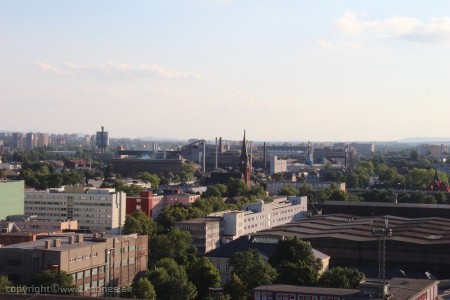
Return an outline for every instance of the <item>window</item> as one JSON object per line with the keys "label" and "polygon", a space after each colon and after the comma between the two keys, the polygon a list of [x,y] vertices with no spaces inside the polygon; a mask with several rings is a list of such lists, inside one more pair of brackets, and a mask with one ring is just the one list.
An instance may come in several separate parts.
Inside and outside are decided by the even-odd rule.
{"label": "window", "polygon": [[7,265],[10,266],[20,266],[20,260],[13,259],[9,259],[7,262]]}
{"label": "window", "polygon": [[104,266],[100,266],[102,267],[99,267],[99,273],[104,273]]}
{"label": "window", "polygon": [[82,279],[83,277],[83,272],[78,272],[77,275],[77,279]]}
{"label": "window", "polygon": [[[290,294],[290,300],[295,300],[296,296],[295,294]],[[316,300],[317,300],[317,299],[316,298]]]}
{"label": "window", "polygon": [[282,294],[281,293],[277,293],[276,296],[276,300],[282,300]]}
{"label": "window", "polygon": [[255,292],[255,300],[261,300],[260,295],[260,293],[259,292]]}

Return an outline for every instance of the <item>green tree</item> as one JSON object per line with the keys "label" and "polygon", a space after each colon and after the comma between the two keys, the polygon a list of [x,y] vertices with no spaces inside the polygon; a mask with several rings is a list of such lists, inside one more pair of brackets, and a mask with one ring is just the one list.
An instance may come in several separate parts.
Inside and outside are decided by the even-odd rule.
{"label": "green tree", "polygon": [[189,215],[189,210],[181,205],[181,204],[177,205],[174,205],[163,208],[165,209],[159,213],[156,219],[156,221],[160,227],[166,231],[167,231],[174,227],[175,223],[175,222],[182,221],[188,219]]}
{"label": "green tree", "polygon": [[319,277],[322,267],[322,263],[320,259],[315,259],[312,248],[309,243],[304,242],[296,237],[292,238],[278,241],[274,251],[272,253],[269,258],[269,263],[274,267],[275,267],[278,273],[278,282],[283,284],[304,285],[315,285]]}
{"label": "green tree", "polygon": [[335,288],[354,289],[358,288],[360,282],[364,280],[365,277],[363,273],[359,272],[357,269],[353,268],[339,267],[335,267],[324,273],[320,278],[319,282],[319,286],[331,288]]}
{"label": "green tree", "polygon": [[392,190],[373,190],[366,192],[361,194],[361,195],[366,202],[387,202],[394,203],[397,199],[395,192]]}
{"label": "green tree", "polygon": [[332,190],[331,194],[329,198],[330,200],[337,201],[345,201],[349,198],[349,194],[347,192],[340,190]]}
{"label": "green tree", "polygon": [[[229,264],[232,268],[232,274],[237,276],[240,279],[239,284],[244,288],[247,293],[252,289],[258,286],[273,283],[277,276],[277,271],[269,264],[260,257],[258,253],[255,249],[253,249],[243,252],[237,252],[229,259]],[[241,289],[239,286],[239,290]]]}
{"label": "green tree", "polygon": [[299,190],[294,187],[293,186],[288,184],[289,185],[285,185],[279,190],[278,194],[281,195],[292,196],[296,196],[299,192]]}
{"label": "green tree", "polygon": [[[50,294],[71,295],[79,295],[78,289],[72,282],[72,276],[64,271],[56,271],[47,269],[35,275],[32,281],[32,285],[35,286],[44,287]],[[55,284],[59,288],[55,289]]]}
{"label": "green tree", "polygon": [[160,179],[156,174],[152,174],[148,172],[141,172],[135,177],[142,180],[145,182],[150,183],[151,183],[152,188],[158,188],[160,183]]}
{"label": "green tree", "polygon": [[248,188],[247,186],[242,180],[233,178],[229,178],[227,189],[228,197],[234,197],[244,195],[248,192]]}
{"label": "green tree", "polygon": [[157,262],[154,269],[150,271],[149,276],[150,281],[153,283],[155,291],[159,299],[176,300],[186,300],[195,299],[197,295],[197,291],[195,287],[188,279],[185,268],[182,266],[177,264],[175,260],[171,258],[163,258]]}
{"label": "green tree", "polygon": [[11,283],[6,275],[2,275],[1,277],[0,275],[0,293],[4,293],[8,292],[8,288],[12,286],[12,283]]}
{"label": "green tree", "polygon": [[193,242],[190,233],[187,231],[181,231],[177,228],[173,228],[167,233],[158,235],[151,239],[150,243],[149,256],[149,262],[150,266],[154,266],[158,261],[164,258],[171,258],[175,260],[179,265],[187,266],[194,261],[196,256],[197,250],[192,244]]}
{"label": "green tree", "polygon": [[195,175],[195,170],[196,170],[193,164],[191,163],[184,163],[182,166],[182,174],[180,174],[180,180],[183,182],[193,181],[195,178],[194,173]]}
{"label": "green tree", "polygon": [[131,234],[136,233],[142,235],[147,235],[150,237],[154,236],[156,232],[156,224],[154,220],[150,218],[142,211],[138,210],[126,216],[123,230],[123,234]]}
{"label": "green tree", "polygon": [[224,289],[227,294],[232,298],[230,299],[239,300],[245,300],[248,298],[248,294],[247,287],[246,285],[236,273],[232,273],[231,276],[231,280],[226,284]]}
{"label": "green tree", "polygon": [[418,161],[419,155],[418,157],[418,153],[416,149],[412,149],[414,150],[411,150],[410,155],[410,159],[413,161]]}
{"label": "green tree", "polygon": [[271,176],[273,181],[278,181],[276,182],[284,181],[284,179],[285,173],[283,172],[279,172],[281,173],[276,173]]}
{"label": "green tree", "polygon": [[132,290],[135,297],[139,299],[143,299],[156,300],[156,294],[155,289],[152,283],[146,278],[139,278],[135,283]]}
{"label": "green tree", "polygon": [[220,273],[210,261],[210,260],[205,257],[198,257],[188,270],[188,275],[191,282],[197,287],[198,293],[199,298],[204,298],[208,296],[210,286],[211,287],[219,287],[221,282]]}

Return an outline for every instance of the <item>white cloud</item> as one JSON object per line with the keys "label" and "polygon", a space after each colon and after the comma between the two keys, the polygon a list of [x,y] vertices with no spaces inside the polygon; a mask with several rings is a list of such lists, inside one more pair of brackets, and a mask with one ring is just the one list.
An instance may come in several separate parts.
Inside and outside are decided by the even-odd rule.
{"label": "white cloud", "polygon": [[332,46],[333,45],[329,42],[325,40],[321,39],[322,40],[317,40],[317,44],[320,46],[324,48],[331,48]]}
{"label": "white cloud", "polygon": [[194,79],[199,80],[206,79],[197,74],[165,69],[155,64],[147,65],[142,64],[142,65],[135,66],[122,63],[115,63],[113,62],[105,64],[76,65],[70,62],[64,62],[63,66],[59,67],[53,66],[47,63],[41,62],[36,62],[37,67],[41,70],[47,72],[59,75],[70,75],[74,76],[93,75],[97,74],[104,75],[118,75],[135,77],[163,79],[169,80],[186,79]]}
{"label": "white cloud", "polygon": [[433,43],[450,42],[450,17],[446,17],[432,18],[429,23],[425,23],[416,18],[407,16],[396,16],[383,20],[360,20],[366,16],[362,14],[358,15],[354,12],[346,11],[343,15],[335,21],[335,24],[339,30],[346,34],[355,36],[356,35],[364,33],[375,34],[380,37],[407,40],[426,43]]}
{"label": "white cloud", "polygon": [[335,22],[335,23],[340,30],[347,34],[352,35],[356,35],[362,32],[363,31],[363,27],[361,23],[354,12],[346,11],[342,17],[338,18]]}
{"label": "white cloud", "polygon": [[66,73],[64,69],[62,68],[54,67],[46,63],[42,62],[35,62],[35,64],[39,69],[43,71],[60,75],[65,75]]}

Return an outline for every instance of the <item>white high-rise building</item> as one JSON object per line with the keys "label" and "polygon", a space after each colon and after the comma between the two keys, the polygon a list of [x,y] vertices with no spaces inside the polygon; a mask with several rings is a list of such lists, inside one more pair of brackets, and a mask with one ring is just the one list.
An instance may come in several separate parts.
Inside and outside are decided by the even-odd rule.
{"label": "white high-rise building", "polygon": [[61,189],[52,189],[44,191],[25,191],[25,215],[29,216],[36,215],[38,219],[57,220],[78,220],[78,228],[81,230],[91,230],[97,232],[107,232],[120,235],[125,221],[126,210],[126,194],[123,192],[116,192],[115,189],[99,189],[80,186],[72,186]]}
{"label": "white high-rise building", "polygon": [[278,159],[278,157],[274,155],[273,154],[270,158],[270,175],[272,175],[278,173],[282,173],[287,171],[287,160],[282,160]]}

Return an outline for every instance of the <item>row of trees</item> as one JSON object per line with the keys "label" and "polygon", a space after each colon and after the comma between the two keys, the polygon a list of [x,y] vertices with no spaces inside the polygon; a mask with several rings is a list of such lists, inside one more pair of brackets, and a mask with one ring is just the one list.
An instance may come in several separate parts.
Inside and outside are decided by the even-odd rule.
{"label": "row of trees", "polygon": [[[216,268],[204,257],[198,257],[189,232],[179,230],[169,225],[156,222],[149,218],[141,210],[127,216],[125,226],[124,233],[132,233],[145,234],[150,237],[149,246],[149,273],[146,279],[150,283],[159,299],[207,299],[208,287],[218,287],[220,283],[220,277]],[[320,260],[315,258],[310,245],[296,238],[279,241],[268,261],[263,260],[256,250],[236,253],[228,262],[232,268],[232,276],[225,288],[225,292],[230,299],[247,299],[251,289],[260,285],[274,283],[315,286],[355,288],[363,278],[363,274],[354,269],[336,268],[321,274],[322,264]]]}
{"label": "row of trees", "polygon": [[135,233],[149,235],[149,272],[146,279],[150,282],[155,292],[159,299],[204,299],[208,296],[208,287],[218,287],[220,284],[220,276],[217,270],[207,258],[197,256],[197,250],[192,244],[193,242],[189,232],[180,230],[170,225],[155,222],[154,220],[149,218],[141,211],[136,211],[126,217],[124,229],[125,234]]}
{"label": "row of trees", "polygon": [[296,238],[280,240],[276,246],[268,261],[265,261],[254,249],[243,252],[238,252],[234,254],[229,263],[232,268],[231,280],[227,284],[224,291],[233,299],[248,299],[250,291],[254,288],[262,285],[276,283],[281,284],[343,288],[357,288],[360,282],[364,279],[364,275],[356,269],[338,267],[322,273],[322,263],[320,259],[314,257],[311,245]]}
{"label": "row of trees", "polygon": [[321,190],[314,190],[308,186],[304,186],[299,189],[297,189],[291,186],[284,186],[280,191],[281,195],[293,195],[307,196],[309,201],[313,203],[317,202],[321,203],[328,200],[339,201],[360,201],[369,202],[414,203],[437,204],[446,204],[450,203],[450,194],[441,192],[432,193],[428,194],[420,191],[406,191],[397,194],[391,189],[379,190],[381,189],[368,190],[358,194],[349,194],[348,192],[342,191],[333,185],[329,188]]}
{"label": "row of trees", "polygon": [[[399,168],[395,166],[389,167],[385,162],[377,162],[375,165],[372,159],[368,161],[359,161],[356,167],[352,168],[348,175],[346,180],[347,188],[364,188],[368,186],[370,177],[378,176],[379,181],[391,186],[398,185],[406,185],[413,189],[425,189],[434,178],[435,172],[430,163],[421,162],[421,163],[408,164],[400,169],[403,172],[399,172]],[[448,183],[448,178],[446,174],[438,170],[439,179],[443,182]]]}

